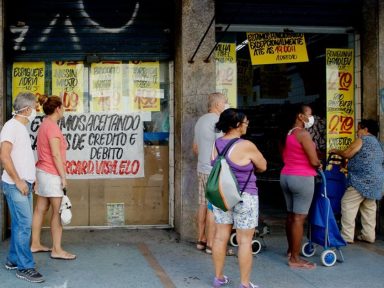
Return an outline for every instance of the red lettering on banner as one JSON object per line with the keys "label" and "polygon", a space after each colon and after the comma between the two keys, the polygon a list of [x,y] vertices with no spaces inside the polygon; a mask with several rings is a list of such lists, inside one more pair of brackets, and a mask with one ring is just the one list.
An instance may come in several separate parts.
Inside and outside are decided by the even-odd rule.
{"label": "red lettering on banner", "polygon": [[69,175],[95,175],[93,174],[102,175],[135,175],[139,172],[141,164],[139,160],[103,160],[99,161],[95,160],[81,161],[76,161],[72,160],[66,162],[66,173]]}

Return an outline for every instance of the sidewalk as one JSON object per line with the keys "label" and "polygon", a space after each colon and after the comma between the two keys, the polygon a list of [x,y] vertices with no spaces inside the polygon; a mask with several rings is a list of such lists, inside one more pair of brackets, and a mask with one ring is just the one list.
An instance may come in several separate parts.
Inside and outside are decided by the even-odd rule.
{"label": "sidewalk", "polygon": [[[93,288],[106,287],[110,288],[129,287],[194,287],[211,287],[213,272],[211,257],[205,253],[197,251],[194,244],[180,241],[174,232],[165,230],[137,230],[113,229],[109,230],[65,230],[63,239],[64,247],[69,251],[79,255],[75,261],[51,260],[48,253],[34,254],[38,269],[46,278],[46,282],[39,284],[32,284],[15,277],[15,271],[8,271],[3,266],[8,246],[8,241],[0,243],[0,287],[7,288],[41,287],[46,288]],[[329,268],[321,266],[319,252],[311,259],[319,266],[313,271],[293,270],[288,267],[285,255],[286,245],[284,230],[272,223],[271,234],[265,237],[266,247],[254,259],[252,281],[262,287],[279,288],[339,288],[343,287],[354,288],[368,287],[373,288],[384,287],[383,269],[384,265],[384,240],[379,240],[374,244],[356,243],[343,249],[345,261]],[[232,279],[232,283],[228,287],[238,287],[239,283],[238,261],[236,257],[228,257],[225,272]],[[49,230],[43,230],[43,239],[50,239]],[[318,247],[318,251],[322,251],[322,247]]]}

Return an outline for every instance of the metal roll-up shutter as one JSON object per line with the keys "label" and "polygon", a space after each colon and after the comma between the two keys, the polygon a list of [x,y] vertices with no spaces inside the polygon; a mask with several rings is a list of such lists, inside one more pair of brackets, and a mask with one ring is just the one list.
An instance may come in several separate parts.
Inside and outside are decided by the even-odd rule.
{"label": "metal roll-up shutter", "polygon": [[105,60],[113,59],[126,60],[167,60],[172,58],[173,48],[174,4],[172,0],[159,1],[151,0],[110,0],[106,1],[96,0],[37,0],[33,1],[27,0],[16,1],[5,0],[6,20],[6,51],[8,56],[15,60],[53,59],[58,60],[63,59],[84,60],[84,56],[95,57]]}
{"label": "metal roll-up shutter", "polygon": [[355,27],[359,27],[359,13],[361,13],[361,0],[267,0],[221,0],[216,2],[216,24],[231,24],[254,25],[309,26]]}

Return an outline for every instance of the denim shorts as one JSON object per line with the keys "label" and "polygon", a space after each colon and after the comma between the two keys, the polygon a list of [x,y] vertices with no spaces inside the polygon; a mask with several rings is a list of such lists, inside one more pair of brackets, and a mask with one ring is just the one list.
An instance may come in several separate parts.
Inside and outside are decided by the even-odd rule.
{"label": "denim shorts", "polygon": [[241,197],[243,201],[234,206],[234,208],[230,211],[225,212],[218,208],[213,205],[213,211],[215,218],[215,222],[218,224],[233,224],[233,229],[252,229],[258,226],[259,208],[259,200],[258,195],[252,195],[248,193],[244,192]]}

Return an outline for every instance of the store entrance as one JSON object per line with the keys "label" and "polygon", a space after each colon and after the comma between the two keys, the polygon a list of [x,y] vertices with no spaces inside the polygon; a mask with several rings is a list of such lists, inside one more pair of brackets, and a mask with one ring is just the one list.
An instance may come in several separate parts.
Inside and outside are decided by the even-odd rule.
{"label": "store entrance", "polygon": [[237,89],[237,107],[245,112],[250,121],[246,138],[254,142],[268,161],[268,168],[266,172],[258,175],[258,184],[260,188],[260,208],[262,212],[264,207],[285,211],[285,204],[279,183],[279,176],[283,165],[279,149],[279,135],[281,135],[281,129],[285,121],[284,114],[295,105],[306,104],[311,105],[316,123],[310,132],[317,146],[320,155],[325,161],[326,141],[326,48],[353,48],[353,34],[314,34],[304,33],[305,40],[308,57],[308,62],[276,64],[252,65],[246,33],[230,33],[229,38],[236,39]]}

